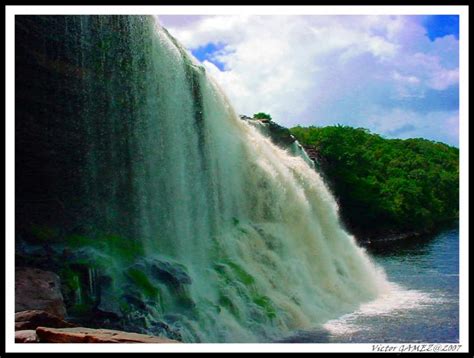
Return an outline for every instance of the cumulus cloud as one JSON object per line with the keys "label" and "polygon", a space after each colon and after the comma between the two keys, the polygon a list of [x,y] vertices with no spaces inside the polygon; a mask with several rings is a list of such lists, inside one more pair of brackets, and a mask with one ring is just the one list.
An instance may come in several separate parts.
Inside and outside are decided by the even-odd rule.
{"label": "cumulus cloud", "polygon": [[300,125],[325,125],[338,123],[362,126],[389,136],[411,133],[457,145],[457,138],[447,132],[445,126],[456,124],[457,108],[439,108],[439,103],[444,103],[459,80],[458,38],[450,35],[430,40],[419,16],[236,16],[203,16],[187,21],[177,21],[177,17],[160,17],[161,21],[190,51],[213,43],[220,44],[219,51],[210,55],[203,63],[210,75],[214,77],[227,94],[239,113],[252,114],[261,111],[271,113],[274,120],[286,126]]}

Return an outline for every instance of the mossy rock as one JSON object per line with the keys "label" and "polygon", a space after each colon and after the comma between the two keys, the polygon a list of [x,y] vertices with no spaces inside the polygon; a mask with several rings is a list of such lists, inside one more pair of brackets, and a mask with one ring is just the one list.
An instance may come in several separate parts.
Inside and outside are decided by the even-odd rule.
{"label": "mossy rock", "polygon": [[168,261],[153,260],[151,266],[151,271],[154,277],[155,277],[161,282],[175,289],[192,283],[192,279],[188,274],[185,266],[177,263],[167,262]]}
{"label": "mossy rock", "polygon": [[66,243],[68,247],[73,249],[86,248],[92,248],[103,254],[111,257],[116,261],[120,261],[125,264],[134,262],[134,261],[143,256],[143,248],[140,242],[114,235],[101,235],[95,238],[81,235],[73,235],[66,237]]}
{"label": "mossy rock", "polygon": [[240,312],[238,308],[227,295],[223,294],[222,293],[219,297],[218,303],[220,307],[223,307],[229,311],[232,315],[238,319],[242,318]]}
{"label": "mossy rock", "polygon": [[261,295],[257,295],[252,298],[253,303],[260,307],[268,318],[272,319],[276,317],[276,310],[271,300],[266,296]]}
{"label": "mossy rock", "polygon": [[221,262],[214,265],[214,269],[219,275],[222,278],[229,283],[236,280],[242,283],[246,286],[254,285],[255,281],[252,275],[251,275],[239,265],[227,259]]}
{"label": "mossy rock", "polygon": [[155,298],[160,295],[160,291],[156,286],[152,284],[146,273],[138,268],[132,267],[126,273],[126,275],[141,292],[148,298]]}

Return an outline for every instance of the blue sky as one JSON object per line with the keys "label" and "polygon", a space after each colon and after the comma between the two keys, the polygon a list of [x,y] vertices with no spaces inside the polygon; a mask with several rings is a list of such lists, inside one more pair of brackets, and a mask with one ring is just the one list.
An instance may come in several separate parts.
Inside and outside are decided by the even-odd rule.
{"label": "blue sky", "polygon": [[349,15],[327,16],[242,16],[159,16],[160,22],[202,62],[210,75],[216,79],[231,100],[238,113],[250,115],[261,111],[270,113],[276,122],[289,127],[296,125],[324,125],[341,124],[367,128],[388,138],[422,137],[459,146],[459,20],[457,15],[405,16],[363,16]]}
{"label": "blue sky", "polygon": [[215,43],[211,42],[193,49],[190,49],[192,53],[196,58],[202,62],[209,61],[215,65],[220,71],[225,71],[225,64],[219,61],[219,59],[215,56],[227,46],[223,43]]}
{"label": "blue sky", "polygon": [[443,37],[447,35],[454,35],[459,40],[459,15],[433,15],[424,17],[423,25],[427,31],[427,35],[432,41],[439,37]]}

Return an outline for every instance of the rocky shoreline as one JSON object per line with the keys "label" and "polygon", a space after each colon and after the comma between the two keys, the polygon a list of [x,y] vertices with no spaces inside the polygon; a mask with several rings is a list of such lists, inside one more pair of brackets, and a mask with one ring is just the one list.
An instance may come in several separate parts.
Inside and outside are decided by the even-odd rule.
{"label": "rocky shoreline", "polygon": [[18,343],[153,343],[157,344],[164,343],[180,343],[180,342],[166,338],[129,332],[103,329],[92,329],[83,327],[65,328],[55,328],[38,326],[35,330],[20,330],[15,332],[15,342]]}
{"label": "rocky shoreline", "polygon": [[68,321],[66,308],[61,290],[61,284],[59,276],[52,272],[30,267],[20,267],[16,269],[15,286],[15,343],[22,343],[180,343],[179,341],[164,337],[107,329],[97,329],[82,327]]}

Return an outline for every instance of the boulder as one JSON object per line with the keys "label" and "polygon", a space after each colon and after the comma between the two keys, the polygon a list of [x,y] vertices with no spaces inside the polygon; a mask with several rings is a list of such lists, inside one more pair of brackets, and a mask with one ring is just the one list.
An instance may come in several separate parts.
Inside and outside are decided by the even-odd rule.
{"label": "boulder", "polygon": [[34,268],[24,267],[17,267],[15,273],[15,312],[31,310],[42,310],[50,313],[62,319],[66,314],[66,310],[61,291],[60,279],[55,273]]}
{"label": "boulder", "polygon": [[58,328],[37,327],[36,332],[40,342],[51,343],[180,343],[177,341],[166,338],[129,332],[117,331],[118,330],[95,329],[81,327],[56,329]]}
{"label": "boulder", "polygon": [[165,283],[170,284],[174,287],[178,287],[182,285],[188,285],[192,283],[192,279],[187,273],[184,266],[176,263],[166,262],[167,261],[154,260],[152,266],[152,273],[161,281]]}
{"label": "boulder", "polygon": [[75,325],[65,321],[59,317],[48,312],[41,310],[29,310],[15,313],[15,331],[24,330],[33,330],[40,326],[44,326],[56,328],[60,328],[75,327]]}
{"label": "boulder", "polygon": [[15,332],[15,342],[18,343],[34,343],[38,342],[38,338],[36,334],[35,330],[21,330]]}

